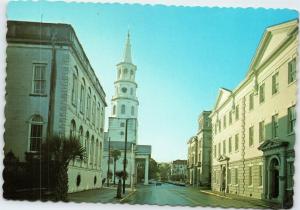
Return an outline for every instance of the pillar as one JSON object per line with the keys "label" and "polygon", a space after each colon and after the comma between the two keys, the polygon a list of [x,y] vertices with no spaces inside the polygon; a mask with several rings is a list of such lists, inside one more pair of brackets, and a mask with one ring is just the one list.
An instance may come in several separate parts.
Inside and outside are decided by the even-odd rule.
{"label": "pillar", "polygon": [[149,158],[148,155],[145,159],[145,174],[144,181],[144,185],[148,185],[148,180],[149,166]]}

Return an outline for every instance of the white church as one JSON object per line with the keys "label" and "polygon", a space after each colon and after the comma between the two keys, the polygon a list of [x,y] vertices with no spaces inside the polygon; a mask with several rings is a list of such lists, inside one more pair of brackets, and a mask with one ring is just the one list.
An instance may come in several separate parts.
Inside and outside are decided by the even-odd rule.
{"label": "white church", "polygon": [[[115,89],[115,93],[111,100],[112,110],[111,117],[109,117],[108,129],[105,135],[103,165],[102,169],[103,171],[103,178],[107,180],[108,170],[112,175],[110,181],[114,180],[115,172],[119,172],[124,170],[125,150],[126,152],[126,171],[127,175],[126,184],[132,186],[136,184],[137,180],[137,171],[138,163],[136,162],[144,161],[145,166],[144,177],[144,184],[148,185],[149,162],[151,154],[151,145],[138,145],[138,108],[139,102],[136,94],[137,84],[135,81],[135,76],[137,69],[136,65],[133,64],[132,60],[131,51],[130,34],[128,33],[124,51],[124,54],[121,62],[117,64],[117,77],[114,83]],[[114,172],[114,160],[111,154],[113,150],[118,150],[121,154],[116,162],[116,169]],[[109,167],[108,164],[108,160],[110,156]]]}

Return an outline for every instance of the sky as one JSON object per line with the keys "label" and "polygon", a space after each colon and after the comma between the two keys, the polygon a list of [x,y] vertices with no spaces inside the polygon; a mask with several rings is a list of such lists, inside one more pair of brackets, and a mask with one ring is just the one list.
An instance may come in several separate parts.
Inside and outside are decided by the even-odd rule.
{"label": "sky", "polygon": [[116,78],[116,64],[121,61],[126,39],[127,31],[130,30],[131,38],[133,63],[137,66],[136,81],[138,85],[137,94],[139,101],[139,117],[138,144],[152,145],[152,158],[159,162],[169,162],[173,160],[187,158],[187,141],[197,133],[198,125],[197,120],[202,110],[211,110],[215,104],[220,86],[233,90],[245,76],[265,28],[279,23],[298,18],[298,14],[295,10],[279,9],[239,9],[225,8],[158,6],[145,6],[134,4],[69,3],[59,2],[9,2],[7,10],[7,19],[12,20],[37,21],[60,23],[67,23],[72,25],[97,76],[106,94],[106,99],[108,106],[106,110],[106,130],[107,128],[107,120],[111,112],[111,105],[110,101],[114,93],[114,82]]}

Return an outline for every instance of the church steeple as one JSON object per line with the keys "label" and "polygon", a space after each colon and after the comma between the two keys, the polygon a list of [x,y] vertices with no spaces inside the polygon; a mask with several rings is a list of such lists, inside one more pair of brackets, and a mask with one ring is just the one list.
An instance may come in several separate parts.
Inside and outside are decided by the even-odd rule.
{"label": "church steeple", "polygon": [[127,38],[125,46],[124,54],[123,58],[123,62],[130,63],[132,63],[131,50],[130,38],[130,34],[128,30],[127,37]]}

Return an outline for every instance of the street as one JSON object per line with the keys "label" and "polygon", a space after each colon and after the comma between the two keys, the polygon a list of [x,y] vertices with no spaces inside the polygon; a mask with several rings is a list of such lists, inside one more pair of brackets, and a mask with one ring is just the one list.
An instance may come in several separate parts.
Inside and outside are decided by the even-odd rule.
{"label": "street", "polygon": [[139,186],[136,192],[124,200],[123,203],[136,204],[166,205],[175,206],[206,206],[223,207],[246,208],[267,208],[267,206],[262,204],[259,202],[243,201],[216,195],[200,192],[199,189],[189,187],[177,186],[170,184],[163,184],[160,186],[151,185],[145,186]]}

